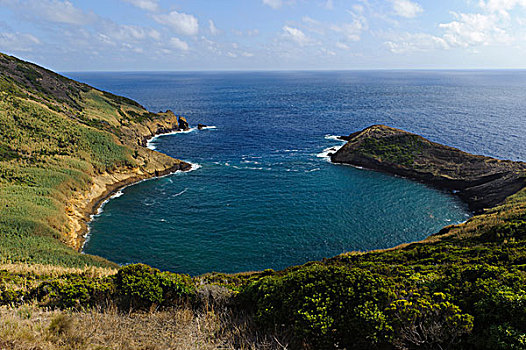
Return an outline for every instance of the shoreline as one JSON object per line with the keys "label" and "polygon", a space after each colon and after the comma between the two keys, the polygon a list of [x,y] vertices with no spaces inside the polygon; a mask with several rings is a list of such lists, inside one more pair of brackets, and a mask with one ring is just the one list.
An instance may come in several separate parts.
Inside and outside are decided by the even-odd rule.
{"label": "shoreline", "polygon": [[[182,162],[160,171],[156,171],[152,173],[142,172],[138,169],[131,169],[127,172],[119,174],[125,174],[130,176],[121,181],[117,181],[107,185],[105,191],[92,199],[89,204],[85,207],[85,213],[83,222],[84,226],[81,237],[77,237],[77,240],[81,242],[79,246],[74,248],[84,254],[84,249],[87,242],[89,242],[90,234],[89,224],[100,213],[100,209],[117,194],[124,189],[128,187],[139,183],[143,181],[165,177],[180,172],[188,172],[199,168],[199,164],[194,164],[180,160]],[[345,252],[327,259],[334,259],[341,255],[361,253],[361,254],[401,249],[413,244],[425,244],[435,240],[438,236],[442,236],[452,229],[461,227],[466,225],[471,221],[478,218],[481,214],[471,211],[471,215],[461,222],[448,224],[444,226],[437,232],[435,232],[419,240],[399,244],[395,246],[381,249],[374,249],[362,252]],[[343,142],[341,146],[331,146],[318,155],[319,158],[326,158],[331,164],[352,166],[356,168],[375,171],[386,172],[378,169],[364,167],[352,164],[335,162],[331,161],[331,151],[338,151],[348,142],[334,135],[325,135],[325,139],[330,140]],[[150,137],[143,137],[143,146],[156,152],[155,147],[152,143],[161,136],[174,135],[181,133],[189,133],[199,130],[196,128],[192,128],[182,131],[177,130],[159,133]],[[391,173],[391,175],[400,176],[412,181],[417,181],[433,187],[436,187],[420,179],[400,175]],[[439,189],[450,192],[447,188],[442,187]],[[102,177],[115,174],[101,174]],[[210,127],[207,129],[215,129],[215,127]],[[462,203],[467,203],[461,199]],[[232,273],[235,275],[240,273]]]}
{"label": "shoreline", "polygon": [[117,193],[125,188],[147,180],[159,178],[171,175],[180,172],[188,172],[200,168],[200,165],[173,158],[168,156],[149,147],[149,143],[161,136],[189,132],[196,130],[198,128],[193,128],[183,131],[171,130],[162,130],[163,132],[153,135],[143,136],[142,145],[150,151],[161,154],[171,161],[170,163],[162,163],[162,168],[149,171],[140,167],[131,169],[122,169],[113,173],[105,172],[92,177],[93,184],[89,190],[79,194],[74,198],[69,199],[66,203],[66,214],[69,224],[70,229],[67,235],[65,243],[77,251],[83,253],[85,245],[89,240],[90,231],[89,225],[95,216],[99,214],[99,210]]}
{"label": "shoreline", "polygon": [[[505,199],[526,187],[526,163],[521,161],[501,160],[485,156],[471,154],[452,147],[439,144],[412,133],[382,125],[374,125],[361,131],[356,132],[345,138],[349,141],[335,153],[330,156],[332,164],[350,165],[405,178],[425,184],[441,190],[450,191],[462,201],[467,204],[469,209],[474,215],[483,213],[487,209],[493,208],[503,203]],[[410,163],[404,163],[407,159],[411,159]]]}
{"label": "shoreline", "polygon": [[[161,132],[153,135],[144,136],[142,140],[142,144],[145,148],[168,157],[176,163],[162,169],[157,169],[152,172],[150,172],[136,168],[113,173],[104,173],[92,178],[93,182],[92,188],[85,193],[78,196],[80,198],[69,200],[66,209],[66,214],[70,223],[73,228],[69,231],[67,244],[79,252],[83,253],[86,244],[90,238],[90,230],[89,225],[94,218],[99,214],[100,209],[120,191],[128,187],[144,181],[161,178],[175,174],[179,172],[189,172],[201,168],[199,164],[170,157],[162,153],[157,151],[151,143],[158,138],[162,136],[188,133],[200,130],[197,126],[186,130],[171,130],[161,129]],[[216,129],[216,126],[205,126],[202,130]]]}
{"label": "shoreline", "polygon": [[151,143],[160,137],[164,136],[182,134],[192,133],[193,132],[203,130],[213,130],[218,128],[215,126],[205,126],[200,128],[198,127],[193,127],[186,130],[176,130],[168,131],[156,134],[153,136],[149,138],[145,137],[143,140],[143,146],[151,150],[156,150],[156,147]]}
{"label": "shoreline", "polygon": [[130,169],[129,171],[114,173],[104,173],[92,178],[93,184],[90,190],[76,198],[69,201],[66,211],[70,224],[73,228],[68,235],[68,241],[65,243],[81,253],[85,244],[89,239],[89,224],[98,213],[99,209],[119,191],[125,188],[149,179],[153,179],[174,174],[180,171],[184,172],[193,170],[190,164],[181,161],[181,162],[161,170],[157,170],[152,173],[143,171],[139,169]]}

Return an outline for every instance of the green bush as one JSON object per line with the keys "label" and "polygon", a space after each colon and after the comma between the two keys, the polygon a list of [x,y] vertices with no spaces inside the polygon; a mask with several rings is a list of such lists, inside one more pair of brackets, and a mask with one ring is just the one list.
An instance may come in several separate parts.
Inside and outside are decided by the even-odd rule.
{"label": "green bush", "polygon": [[282,325],[294,334],[295,341],[299,344],[304,343],[310,344],[315,348],[325,349],[332,348],[352,348],[367,349],[378,347],[389,342],[393,335],[392,328],[388,323],[383,311],[388,304],[392,294],[387,282],[382,277],[363,270],[332,266],[312,265],[289,273],[284,276],[270,276],[253,283],[242,292],[241,297],[248,305],[255,305],[257,322],[264,328],[272,329],[277,325]]}
{"label": "green bush", "polygon": [[494,227],[485,234],[480,237],[485,241],[490,242],[498,242],[522,240],[526,239],[526,215],[522,216],[508,220],[504,223]]}
{"label": "green bush", "polygon": [[24,299],[26,293],[22,290],[15,290],[2,285],[0,285],[0,305],[18,305],[22,303]]}
{"label": "green bush", "polygon": [[120,302],[121,307],[128,309],[145,309],[156,305],[170,306],[187,301],[195,294],[195,288],[190,277],[166,272],[160,272],[159,270],[143,264],[135,264],[122,267],[118,272],[115,278],[116,291],[117,297]]}
{"label": "green bush", "polygon": [[50,307],[65,308],[70,308],[89,307],[106,304],[112,297],[114,293],[114,286],[112,280],[108,278],[94,278],[83,276],[74,276],[66,277],[42,283],[37,287],[33,294],[36,294],[36,298],[43,304]]}
{"label": "green bush", "polygon": [[386,311],[389,315],[389,318],[393,323],[395,338],[392,342],[398,347],[404,349],[442,349],[449,348],[459,342],[462,335],[470,333],[473,327],[473,316],[461,313],[460,308],[448,301],[446,295],[442,293],[435,293],[431,296],[414,293],[406,298],[393,301]]}

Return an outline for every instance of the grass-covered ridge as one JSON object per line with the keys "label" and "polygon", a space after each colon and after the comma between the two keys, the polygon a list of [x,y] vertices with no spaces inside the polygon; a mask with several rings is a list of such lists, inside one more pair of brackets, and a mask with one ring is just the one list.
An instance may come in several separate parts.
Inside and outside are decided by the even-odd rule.
{"label": "grass-covered ridge", "polygon": [[79,254],[61,242],[71,243],[79,240],[70,236],[81,231],[75,224],[73,211],[89,204],[71,202],[78,198],[84,198],[102,174],[135,174],[142,176],[178,166],[180,162],[142,147],[143,139],[163,129],[177,128],[177,120],[173,114],[161,116],[150,112],[134,101],[92,88],[35,65],[0,53],[0,263],[20,262],[77,266],[89,265],[114,266],[102,258]]}

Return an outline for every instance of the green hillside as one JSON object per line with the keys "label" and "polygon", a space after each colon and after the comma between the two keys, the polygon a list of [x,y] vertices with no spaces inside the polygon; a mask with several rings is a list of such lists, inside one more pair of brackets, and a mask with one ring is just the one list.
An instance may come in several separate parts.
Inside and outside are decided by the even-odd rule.
{"label": "green hillside", "polygon": [[148,124],[167,117],[151,113],[134,101],[92,88],[37,66],[0,53],[0,262],[24,262],[73,266],[82,266],[86,264],[101,266],[114,266],[102,258],[79,254],[61,242],[68,242],[67,234],[72,230],[68,221],[66,204],[68,200],[89,189],[96,175],[106,172],[118,172],[141,168],[149,172],[148,163],[157,160],[170,166],[176,164],[175,160],[166,161],[168,157],[150,152],[139,145],[141,138],[151,134]]}

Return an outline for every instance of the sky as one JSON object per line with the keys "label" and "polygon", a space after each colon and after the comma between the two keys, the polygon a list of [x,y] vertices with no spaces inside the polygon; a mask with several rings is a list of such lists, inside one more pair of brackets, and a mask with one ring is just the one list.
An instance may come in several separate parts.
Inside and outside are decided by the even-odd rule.
{"label": "sky", "polygon": [[242,70],[339,70],[384,69],[526,69],[526,0],[197,0],[0,0],[0,51],[37,63],[58,71],[159,71]]}

